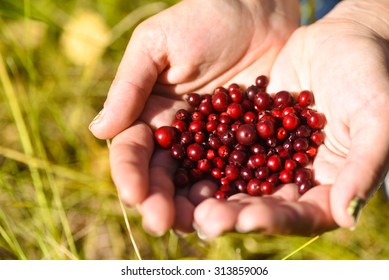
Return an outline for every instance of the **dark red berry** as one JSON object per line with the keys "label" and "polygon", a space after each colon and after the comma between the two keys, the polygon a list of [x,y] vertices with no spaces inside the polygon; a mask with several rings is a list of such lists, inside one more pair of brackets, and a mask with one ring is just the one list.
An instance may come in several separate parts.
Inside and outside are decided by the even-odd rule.
{"label": "dark red berry", "polygon": [[176,143],[172,145],[171,150],[171,154],[173,158],[178,159],[183,159],[186,155],[186,151],[185,146],[179,143]]}
{"label": "dark red berry", "polygon": [[262,89],[265,89],[268,85],[269,81],[267,77],[268,76],[262,75],[261,75],[257,77],[255,81],[256,86]]}
{"label": "dark red berry", "polygon": [[240,175],[240,168],[238,166],[234,165],[227,165],[225,168],[225,176],[229,179],[227,180],[233,181],[237,179]]}
{"label": "dark red berry", "polygon": [[264,92],[259,92],[254,96],[253,101],[254,105],[257,111],[267,110],[270,106],[272,103],[272,99],[270,95],[268,93]]}
{"label": "dark red berry", "polygon": [[185,99],[189,105],[193,107],[197,107],[200,103],[202,99],[200,95],[196,93],[189,93],[185,98]]}
{"label": "dark red berry", "polygon": [[295,114],[291,113],[292,114],[289,114],[284,117],[283,118],[282,123],[284,128],[285,127],[287,130],[291,131],[295,130],[299,125],[300,124],[300,120],[299,119]]}
{"label": "dark red berry", "polygon": [[196,162],[205,157],[205,151],[202,145],[201,145],[197,143],[192,143],[194,144],[190,144],[187,148],[187,157],[192,161],[196,161]]}
{"label": "dark red berry", "polygon": [[163,126],[159,128],[153,133],[158,144],[163,148],[170,149],[174,143],[178,143],[179,141],[180,133],[178,129],[174,127],[170,126]]}
{"label": "dark red berry", "polygon": [[273,193],[275,186],[275,184],[271,182],[265,181],[260,184],[260,190],[262,194],[264,194],[269,195]]}
{"label": "dark red berry", "polygon": [[260,184],[261,186],[261,181],[259,179],[255,178],[248,180],[248,182],[246,188],[247,193],[253,196],[260,196],[262,194]]}
{"label": "dark red berry", "polygon": [[249,146],[255,143],[257,139],[257,134],[255,126],[252,124],[241,124],[236,132],[236,140],[241,144],[247,146]]}
{"label": "dark red berry", "polygon": [[269,138],[274,135],[275,131],[274,124],[272,121],[268,120],[261,120],[257,123],[256,128],[257,132],[260,137],[265,139]]}
{"label": "dark red berry", "polygon": [[304,90],[299,93],[297,101],[302,107],[306,107],[312,105],[314,102],[314,96],[312,92],[308,90]]}
{"label": "dark red berry", "polygon": [[294,178],[294,175],[292,171],[284,169],[284,170],[281,171],[279,175],[279,180],[283,183],[289,183],[293,182]]}
{"label": "dark red berry", "polygon": [[316,129],[321,129],[323,128],[325,123],[325,119],[323,115],[320,113],[316,112],[312,112],[307,118],[307,123],[311,128]]}
{"label": "dark red berry", "polygon": [[216,93],[212,96],[212,105],[215,110],[221,112],[225,111],[231,101],[229,95],[225,92],[221,91]]}
{"label": "dark red berry", "polygon": [[273,99],[274,105],[276,108],[280,108],[283,109],[283,108],[291,106],[293,103],[293,98],[291,94],[287,91],[280,91],[276,93]]}
{"label": "dark red berry", "polygon": [[282,161],[279,155],[273,155],[269,157],[267,161],[267,168],[268,166],[270,170],[275,171],[279,171],[282,167]]}

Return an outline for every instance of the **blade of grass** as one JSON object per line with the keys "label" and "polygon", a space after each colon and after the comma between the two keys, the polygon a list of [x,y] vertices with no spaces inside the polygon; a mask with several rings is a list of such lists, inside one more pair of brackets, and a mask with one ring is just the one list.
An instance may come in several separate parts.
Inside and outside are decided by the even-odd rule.
{"label": "blade of grass", "polygon": [[281,259],[284,260],[289,259],[291,257],[308,246],[314,242],[319,239],[320,236],[315,236],[315,237],[311,239],[295,250],[293,251],[283,258]]}
{"label": "blade of grass", "polygon": [[[7,243],[8,245],[18,257],[19,259],[26,260],[27,258],[16,237],[11,229],[10,225],[6,216],[0,207],[0,222],[1,220],[0,227],[0,234]],[[1,225],[2,224],[4,224],[5,228]]]}

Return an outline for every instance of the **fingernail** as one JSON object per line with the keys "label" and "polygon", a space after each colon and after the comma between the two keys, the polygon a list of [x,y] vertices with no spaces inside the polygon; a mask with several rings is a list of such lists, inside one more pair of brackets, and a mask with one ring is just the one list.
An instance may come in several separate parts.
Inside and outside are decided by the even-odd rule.
{"label": "fingernail", "polygon": [[358,197],[353,197],[355,198],[351,200],[347,209],[347,213],[353,218],[354,222],[353,227],[352,225],[351,230],[353,230],[355,229],[360,216],[361,211],[365,203],[366,202],[362,199]]}
{"label": "fingernail", "polygon": [[198,237],[202,240],[205,241],[209,240],[208,236],[202,231],[196,223],[193,223],[192,225],[196,232]]}
{"label": "fingernail", "polygon": [[104,107],[95,117],[92,121],[89,126],[89,128],[90,130],[92,126],[100,121],[101,121],[104,111]]}
{"label": "fingernail", "polygon": [[188,236],[190,234],[179,230],[174,229],[173,232],[175,235],[181,238],[184,238]]}

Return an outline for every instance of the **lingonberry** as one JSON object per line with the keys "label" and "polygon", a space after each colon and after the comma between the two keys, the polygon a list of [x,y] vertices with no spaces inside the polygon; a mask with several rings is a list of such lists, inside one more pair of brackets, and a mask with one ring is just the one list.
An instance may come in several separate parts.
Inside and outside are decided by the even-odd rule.
{"label": "lingonberry", "polygon": [[287,115],[282,119],[283,128],[284,126],[287,130],[292,131],[296,129],[299,125],[300,123],[300,119],[293,113],[291,113]]}
{"label": "lingonberry", "polygon": [[246,188],[247,193],[253,196],[260,196],[262,194],[260,184],[261,186],[261,182],[260,180],[256,178],[253,178],[248,181]]}
{"label": "lingonberry", "polygon": [[197,143],[191,143],[187,148],[186,154],[187,154],[188,159],[192,160],[193,161],[197,161],[205,157],[205,151],[203,147],[203,146]]}
{"label": "lingonberry", "polygon": [[200,103],[202,99],[200,95],[196,93],[189,93],[185,98],[185,99],[190,106],[195,107],[199,106]]}
{"label": "lingonberry", "polygon": [[293,98],[290,92],[284,90],[276,93],[273,99],[274,105],[274,107],[283,109],[284,108],[292,105],[293,102]]}
{"label": "lingonberry", "polygon": [[236,140],[241,144],[247,146],[253,145],[256,141],[258,137],[257,138],[257,133],[254,125],[252,124],[241,124],[236,132]]}
{"label": "lingonberry", "polygon": [[212,105],[215,110],[219,112],[221,112],[225,111],[228,106],[230,102],[230,98],[228,94],[227,93],[223,91],[219,91],[212,96]]}
{"label": "lingonberry", "polygon": [[262,194],[264,194],[269,195],[273,193],[275,186],[275,184],[271,182],[267,181],[260,183],[260,190]]}
{"label": "lingonberry", "polygon": [[208,175],[214,178],[219,183],[219,190],[213,195],[219,199],[225,199],[234,194],[240,192],[256,195],[272,194],[279,184],[296,183],[300,194],[304,193],[314,186],[312,171],[307,166],[315,158],[319,146],[324,142],[324,134],[322,130],[326,121],[324,115],[309,107],[314,104],[313,93],[309,91],[301,91],[295,100],[289,91],[279,91],[274,96],[265,91],[269,81],[266,76],[257,76],[255,84],[250,86],[245,90],[238,84],[232,83],[227,87],[218,87],[210,94],[189,93],[184,97],[191,109],[180,109],[176,111],[175,117],[170,126],[164,126],[155,130],[154,135],[156,141],[160,147],[170,149],[171,157],[178,160],[178,167],[173,176],[173,182],[178,187],[187,187]]}
{"label": "lingonberry", "polygon": [[154,133],[155,138],[157,142],[162,148],[169,149],[171,148],[173,144],[179,142],[180,133],[178,129],[174,127],[170,126],[162,126],[157,129]]}
{"label": "lingonberry", "polygon": [[274,124],[272,121],[268,120],[261,120],[257,123],[256,128],[257,132],[260,137],[265,139],[269,138],[274,135],[275,131]]}
{"label": "lingonberry", "polygon": [[303,107],[306,107],[312,105],[314,102],[314,96],[312,92],[308,90],[302,90],[298,96],[297,100],[299,104]]}

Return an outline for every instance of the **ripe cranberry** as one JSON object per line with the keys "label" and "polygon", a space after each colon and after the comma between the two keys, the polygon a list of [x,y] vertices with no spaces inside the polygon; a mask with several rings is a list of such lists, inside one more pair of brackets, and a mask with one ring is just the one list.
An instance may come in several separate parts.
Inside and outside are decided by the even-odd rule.
{"label": "ripe cranberry", "polygon": [[305,138],[299,137],[301,138],[297,138],[293,143],[293,147],[295,151],[305,151],[307,150],[309,146],[309,142],[308,142],[307,138]]}
{"label": "ripe cranberry", "polygon": [[230,154],[230,150],[229,146],[225,145],[223,145],[218,148],[218,155],[222,158],[228,158]]}
{"label": "ripe cranberry", "polygon": [[297,152],[293,155],[292,159],[296,162],[301,166],[306,166],[309,162],[309,158],[307,154],[303,152]]}
{"label": "ripe cranberry", "polygon": [[227,165],[225,168],[225,174],[228,180],[232,181],[237,180],[240,174],[240,168],[238,166],[234,165]]}
{"label": "ripe cranberry", "polygon": [[277,173],[272,173],[271,175],[266,178],[266,181],[275,184],[273,185],[277,185],[279,182],[279,174]]}
{"label": "ripe cranberry", "polygon": [[254,178],[254,174],[253,170],[247,167],[241,167],[240,172],[240,176],[243,180],[247,181],[253,178]]}
{"label": "ripe cranberry", "polygon": [[250,86],[246,89],[245,94],[247,98],[246,100],[254,101],[252,100],[254,100],[254,96],[260,91],[260,88],[256,87],[258,86],[252,85]]}
{"label": "ripe cranberry", "polygon": [[247,160],[247,155],[244,151],[234,150],[230,153],[228,160],[229,164],[234,165],[241,166],[245,164]]}
{"label": "ripe cranberry", "polygon": [[177,120],[185,121],[189,119],[191,115],[190,112],[184,109],[180,109],[176,112],[175,116]]}
{"label": "ripe cranberry", "polygon": [[212,105],[215,110],[221,112],[225,111],[228,106],[230,102],[230,98],[228,94],[227,93],[223,91],[219,91],[212,96]]}
{"label": "ripe cranberry", "polygon": [[220,157],[215,157],[212,161],[213,165],[216,167],[220,169],[224,169],[226,165],[226,162]]}
{"label": "ripe cranberry", "polygon": [[170,126],[163,126],[159,128],[153,133],[157,142],[161,147],[166,149],[170,149],[174,143],[178,143],[179,141],[180,133],[178,129],[174,127]]}
{"label": "ripe cranberry", "polygon": [[195,142],[200,143],[204,143],[206,140],[207,135],[202,131],[199,131],[195,133],[194,138]]}
{"label": "ripe cranberry", "polygon": [[178,159],[183,159],[186,155],[186,151],[185,146],[179,143],[176,143],[172,145],[171,150],[171,154],[173,158]]}
{"label": "ripe cranberry", "polygon": [[220,168],[216,168],[216,167],[212,169],[211,172],[212,177],[214,177],[216,179],[221,179],[223,175],[223,174]]}
{"label": "ripe cranberry", "polygon": [[226,200],[228,198],[228,194],[227,193],[220,190],[219,190],[215,192],[214,197],[219,200]]}
{"label": "ripe cranberry", "polygon": [[190,144],[187,148],[187,157],[192,161],[196,161],[196,162],[201,159],[204,158],[205,154],[205,150],[204,150],[203,146],[197,143],[192,143],[194,144]]}
{"label": "ripe cranberry", "polygon": [[206,122],[206,130],[209,132],[214,132],[217,128],[217,127],[219,124],[220,123],[216,120],[208,120],[210,121]]}
{"label": "ripe cranberry", "polygon": [[212,169],[212,162],[208,159],[204,158],[206,159],[200,159],[197,163],[197,168],[202,171],[205,172],[209,173]]}
{"label": "ripe cranberry", "polygon": [[266,180],[266,177],[267,179],[270,173],[270,169],[266,166],[262,166],[264,167],[260,167],[255,170],[254,174],[257,179],[262,180]]}
{"label": "ripe cranberry", "polygon": [[257,111],[267,110],[270,106],[272,103],[272,99],[270,95],[268,93],[264,92],[259,92],[254,96],[253,101],[254,105]]}
{"label": "ripe cranberry", "polygon": [[237,103],[241,103],[243,100],[244,96],[242,92],[239,88],[234,88],[230,90],[229,89],[229,94],[232,101],[233,102]]}
{"label": "ripe cranberry", "polygon": [[257,114],[252,111],[250,111],[246,112],[243,116],[243,119],[245,123],[249,124],[254,123],[257,121]]}
{"label": "ripe cranberry", "polygon": [[224,123],[220,123],[217,127],[216,129],[216,133],[219,135],[224,132],[228,130],[229,130],[229,125]]}
{"label": "ripe cranberry", "polygon": [[264,148],[261,144],[257,143],[254,143],[250,148],[251,152],[254,154],[258,154],[260,153],[265,154],[266,151],[265,146]]}
{"label": "ripe cranberry", "polygon": [[222,132],[219,137],[222,143],[225,145],[229,146],[233,146],[236,142],[235,135],[233,131],[229,130]]}
{"label": "ripe cranberry", "polygon": [[285,117],[287,115],[291,113],[296,114],[296,111],[294,107],[286,107],[282,110],[281,117]]}
{"label": "ripe cranberry", "polygon": [[213,111],[213,109],[211,101],[209,101],[205,99],[206,100],[204,100],[199,104],[198,109],[200,112],[206,116],[209,116]]}
{"label": "ripe cranberry", "polygon": [[260,167],[260,166],[264,166],[267,162],[266,157],[266,155],[262,154],[255,154],[251,156],[250,156],[247,162],[247,167],[254,169]]}
{"label": "ripe cranberry", "polygon": [[294,160],[290,159],[286,159],[288,160],[285,160],[284,166],[285,170],[291,171],[295,170],[296,166],[297,168],[297,164]]}
{"label": "ripe cranberry", "polygon": [[236,140],[241,144],[247,146],[249,146],[255,143],[257,139],[257,133],[254,125],[252,124],[241,124],[236,132]]}
{"label": "ripe cranberry", "polygon": [[194,121],[205,121],[206,119],[205,115],[201,112],[199,111],[196,111],[192,112],[191,116],[191,120]]}
{"label": "ripe cranberry", "polygon": [[187,130],[187,126],[186,122],[185,122],[181,120],[175,119],[172,123],[172,125],[170,126],[177,128],[181,133],[186,131]]}
{"label": "ripe cranberry", "polygon": [[309,180],[306,181],[298,185],[298,191],[300,195],[302,195],[308,191],[308,190],[312,188],[313,185],[311,181]]}
{"label": "ripe cranberry", "polygon": [[287,91],[280,91],[276,93],[273,99],[274,105],[274,107],[283,109],[284,108],[292,105],[293,101],[293,98],[291,94]]}
{"label": "ripe cranberry", "polygon": [[312,146],[309,146],[306,150],[306,155],[307,153],[308,157],[313,158],[316,156],[317,152],[317,148]]}
{"label": "ripe cranberry", "polygon": [[315,131],[311,134],[310,138],[313,143],[318,146],[320,146],[324,141],[324,136],[323,132],[318,130],[319,131]]}
{"label": "ripe cranberry", "polygon": [[222,143],[219,137],[213,134],[212,133],[209,137],[208,142],[208,144],[211,148],[216,150],[217,149],[222,145]]}
{"label": "ripe cranberry", "polygon": [[270,170],[275,171],[279,171],[282,167],[282,161],[279,155],[273,155],[269,157],[267,161],[267,166],[268,166]]}
{"label": "ripe cranberry", "polygon": [[194,168],[189,170],[189,177],[191,182],[196,182],[202,179],[203,179],[204,175],[204,173],[200,170],[198,168]]}
{"label": "ripe cranberry", "polygon": [[312,130],[308,125],[303,125],[305,124],[298,126],[295,132],[297,137],[310,137]]}
{"label": "ripe cranberry", "polygon": [[279,180],[283,183],[289,183],[293,182],[294,178],[294,175],[292,171],[284,169],[284,170],[281,171],[279,175]]}
{"label": "ripe cranberry", "polygon": [[269,81],[267,77],[268,76],[262,75],[261,75],[257,77],[255,81],[256,86],[264,90],[268,85]]}
{"label": "ripe cranberry", "polygon": [[188,130],[189,128],[189,131],[194,133],[205,130],[205,123],[203,121],[195,120],[197,121],[192,121],[189,125]]}
{"label": "ripe cranberry", "polygon": [[260,184],[260,190],[262,194],[266,194],[269,195],[273,193],[275,186],[275,184],[271,182],[265,181]]}
{"label": "ripe cranberry", "polygon": [[236,190],[241,193],[247,193],[247,182],[242,179],[237,179],[239,180],[235,180],[234,183]]}
{"label": "ripe cranberry", "polygon": [[247,193],[253,196],[260,196],[262,194],[260,184],[261,186],[261,182],[259,179],[255,178],[254,178],[249,180],[246,187]]}
{"label": "ripe cranberry", "polygon": [[282,119],[283,128],[284,126],[287,130],[292,131],[296,129],[299,126],[300,122],[299,118],[294,114],[292,113],[287,115]]}
{"label": "ripe cranberry", "polygon": [[310,169],[304,168],[300,168],[295,171],[294,178],[294,182],[298,185],[302,184],[303,183],[312,179],[312,173]]}
{"label": "ripe cranberry", "polygon": [[297,101],[302,107],[306,107],[312,105],[314,102],[314,96],[312,92],[308,90],[304,90],[299,93]]}
{"label": "ripe cranberry", "polygon": [[307,123],[311,128],[316,129],[321,129],[323,128],[325,123],[325,119],[323,115],[320,113],[316,112],[312,112],[307,118]]}
{"label": "ripe cranberry", "polygon": [[202,99],[200,95],[196,93],[189,93],[185,98],[185,99],[190,106],[195,107],[199,106],[200,103]]}
{"label": "ripe cranberry", "polygon": [[210,160],[214,159],[216,156],[215,150],[211,149],[209,149],[206,154],[206,158]]}
{"label": "ripe cranberry", "polygon": [[257,123],[256,128],[257,132],[260,137],[265,139],[269,138],[274,135],[275,131],[274,124],[272,121],[268,120],[261,120]]}

